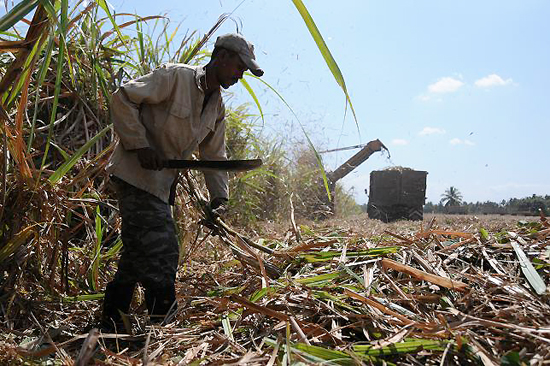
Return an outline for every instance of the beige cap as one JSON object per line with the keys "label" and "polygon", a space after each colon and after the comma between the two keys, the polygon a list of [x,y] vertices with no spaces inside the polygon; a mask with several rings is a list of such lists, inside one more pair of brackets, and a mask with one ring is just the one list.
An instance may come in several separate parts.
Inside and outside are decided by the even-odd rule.
{"label": "beige cap", "polygon": [[243,37],[242,35],[234,33],[230,33],[218,37],[215,43],[215,47],[219,47],[227,49],[236,52],[244,63],[250,70],[253,74],[259,77],[263,75],[264,71],[260,67],[255,60],[254,50],[254,46]]}

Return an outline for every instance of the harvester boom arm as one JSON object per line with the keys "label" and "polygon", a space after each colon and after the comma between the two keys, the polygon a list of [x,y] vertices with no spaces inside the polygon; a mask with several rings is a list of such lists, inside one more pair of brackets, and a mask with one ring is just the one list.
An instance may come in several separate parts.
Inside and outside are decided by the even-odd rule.
{"label": "harvester boom arm", "polygon": [[357,153],[340,166],[335,170],[327,175],[327,177],[333,185],[339,180],[344,177],[348,174],[354,169],[370,157],[374,152],[379,151],[383,149],[388,150],[380,140],[376,139],[376,140],[371,141]]}

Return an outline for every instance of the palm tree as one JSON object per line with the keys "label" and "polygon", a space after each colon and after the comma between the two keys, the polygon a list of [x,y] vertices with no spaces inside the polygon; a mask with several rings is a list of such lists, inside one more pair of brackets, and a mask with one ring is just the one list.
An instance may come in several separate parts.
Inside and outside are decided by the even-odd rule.
{"label": "palm tree", "polygon": [[457,206],[462,204],[462,195],[458,189],[452,186],[450,188],[446,190],[444,194],[441,195],[442,199],[441,198],[441,202],[445,207],[450,206]]}

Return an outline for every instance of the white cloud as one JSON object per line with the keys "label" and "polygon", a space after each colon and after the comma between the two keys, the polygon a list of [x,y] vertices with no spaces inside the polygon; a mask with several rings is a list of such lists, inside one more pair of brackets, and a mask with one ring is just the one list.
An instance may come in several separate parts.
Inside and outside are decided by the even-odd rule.
{"label": "white cloud", "polygon": [[397,145],[401,146],[408,145],[409,142],[407,140],[403,139],[393,139],[392,142],[393,145]]}
{"label": "white cloud", "polygon": [[419,100],[422,102],[435,102],[439,103],[443,101],[442,100],[440,97],[436,97],[435,95],[426,94],[422,94],[418,96],[415,98]]}
{"label": "white cloud", "polygon": [[497,74],[492,74],[475,81],[475,86],[479,87],[480,88],[488,88],[496,86],[504,86],[513,83],[513,80],[509,78],[505,80]]}
{"label": "white cloud", "polygon": [[447,93],[454,92],[464,85],[463,81],[450,77],[443,77],[436,82],[428,86],[428,91],[432,93]]}
{"label": "white cloud", "polygon": [[471,141],[466,139],[467,140],[462,140],[458,138],[454,138],[449,141],[449,143],[452,145],[461,145],[474,146],[475,144],[475,143]]}
{"label": "white cloud", "polygon": [[446,132],[444,129],[431,127],[424,127],[419,133],[420,137],[421,136],[436,134],[445,134]]}

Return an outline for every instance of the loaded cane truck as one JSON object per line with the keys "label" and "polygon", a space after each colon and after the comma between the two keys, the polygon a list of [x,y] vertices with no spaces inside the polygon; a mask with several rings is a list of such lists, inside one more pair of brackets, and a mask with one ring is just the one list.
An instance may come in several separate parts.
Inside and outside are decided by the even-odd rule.
{"label": "loaded cane truck", "polygon": [[384,222],[391,222],[399,219],[416,220],[423,220],[423,206],[425,202],[427,171],[418,171],[406,168],[397,167],[380,171],[373,171],[370,175],[370,190],[367,211],[369,218],[378,219]]}

